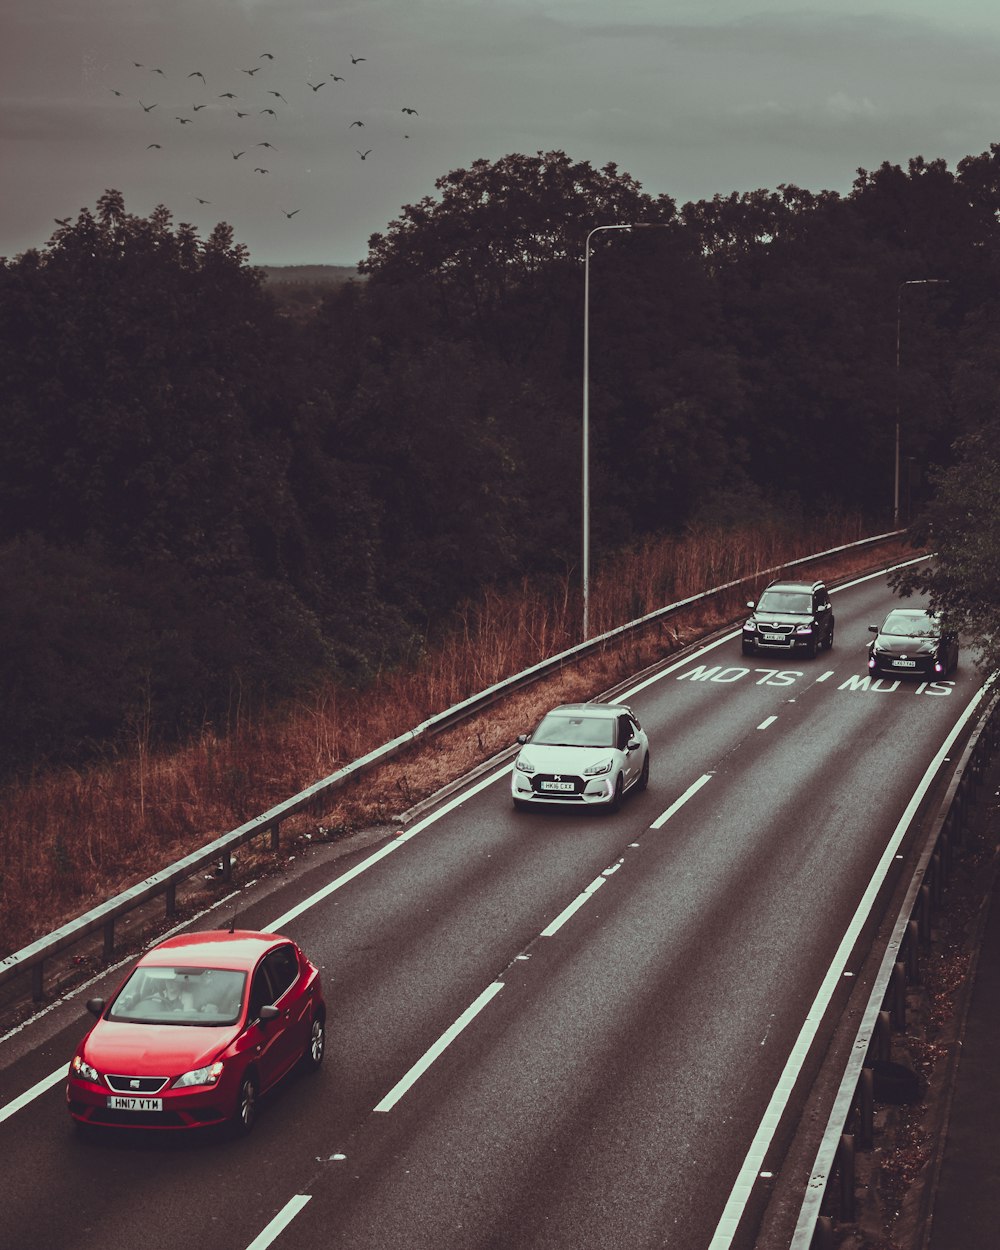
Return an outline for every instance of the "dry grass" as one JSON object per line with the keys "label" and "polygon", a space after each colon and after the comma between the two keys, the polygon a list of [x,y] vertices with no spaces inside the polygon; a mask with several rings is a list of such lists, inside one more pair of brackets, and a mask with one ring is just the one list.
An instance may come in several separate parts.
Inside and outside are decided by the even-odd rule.
{"label": "dry grass", "polygon": [[[134,754],[112,765],[81,772],[66,769],[0,793],[0,951],[6,954],[294,794],[433,715],[579,641],[579,597],[567,580],[540,587],[528,582],[511,593],[487,592],[479,603],[466,605],[411,669],[382,673],[373,686],[361,691],[331,686],[221,738],[209,729],[179,750],[156,755],[139,743]],[[339,833],[387,819],[506,746],[548,705],[591,697],[713,627],[736,618],[747,593],[743,589],[673,616],[503,701],[334,796],[320,827]],[[606,569],[591,582],[591,630],[596,635],[692,594],[864,536],[858,519],[847,519],[793,535],[759,526],[739,533],[711,531],[650,543]],[[829,579],[878,558],[867,553],[846,559],[824,561],[819,573]]]}

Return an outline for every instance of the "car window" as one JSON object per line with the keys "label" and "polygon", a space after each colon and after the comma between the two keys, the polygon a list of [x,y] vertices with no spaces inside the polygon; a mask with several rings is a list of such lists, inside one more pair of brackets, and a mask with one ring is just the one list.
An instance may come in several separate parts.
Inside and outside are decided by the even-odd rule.
{"label": "car window", "polygon": [[238,970],[180,966],[158,966],[137,968],[117,996],[108,1014],[109,1019],[139,1023],[194,1025],[217,1025],[234,1023],[239,1017],[247,974]]}
{"label": "car window", "polygon": [[262,962],[255,972],[251,986],[248,1015],[248,1021],[258,1020],[262,1006],[273,1004],[278,995],[274,991],[269,978],[266,962]]}
{"label": "car window", "polygon": [[934,618],[926,614],[919,616],[898,612],[888,614],[880,632],[887,634],[908,637],[938,637],[939,627]]}
{"label": "car window", "polygon": [[298,959],[293,948],[288,945],[284,945],[269,953],[265,959],[275,997],[279,998],[294,984],[298,977],[299,971]]}
{"label": "car window", "polygon": [[806,614],[810,612],[811,598],[810,594],[806,592],[773,590],[767,590],[762,595],[758,605],[758,610],[765,612],[782,612]]}
{"label": "car window", "polygon": [[544,718],[535,731],[531,740],[534,744],[598,747],[613,746],[615,741],[615,722],[612,718],[580,715],[550,714]]}

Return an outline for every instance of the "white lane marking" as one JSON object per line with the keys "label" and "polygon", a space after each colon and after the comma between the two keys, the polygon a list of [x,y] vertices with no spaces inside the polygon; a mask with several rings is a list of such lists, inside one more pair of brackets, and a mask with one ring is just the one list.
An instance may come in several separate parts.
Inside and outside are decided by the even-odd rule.
{"label": "white lane marking", "polygon": [[764,730],[777,720],[777,716],[774,715],[769,716],[757,726],[757,730]]}
{"label": "white lane marking", "polygon": [[399,835],[372,855],[277,918],[267,926],[267,931],[278,932],[291,921],[372,867],[440,818],[483,790],[511,771],[511,764],[477,783],[468,790],[461,793]]}
{"label": "white lane marking", "polygon": [[540,937],[549,937],[554,935],[562,926],[608,879],[603,873],[592,882],[540,933]]}
{"label": "white lane marking", "polygon": [[869,915],[902,840],[938,770],[986,692],[983,686],[974,696],[929,765],[890,839],[849,924],[808,1013],[779,1078],[746,1156],[709,1246],[709,1250],[727,1250],[731,1247],[762,1164],[833,994],[843,976],[846,965],[865,921]]}
{"label": "white lane marking", "polygon": [[835,670],[828,670],[820,676],[815,679],[817,683],[826,681],[834,675]]}
{"label": "white lane marking", "polygon": [[373,1109],[377,1112],[388,1112],[476,1016],[504,987],[504,982],[494,982],[483,991],[480,995],[411,1068],[405,1075]]}
{"label": "white lane marking", "polygon": [[707,773],[698,778],[677,800],[651,824],[650,829],[659,829],[699,790],[712,778],[713,774]]}
{"label": "white lane marking", "polygon": [[68,1064],[64,1063],[61,1067],[40,1081],[0,1109],[0,1124],[23,1107],[48,1090],[65,1079],[67,1074]]}
{"label": "white lane marking", "polygon": [[299,1212],[311,1199],[311,1195],[294,1195],[286,1204],[284,1208],[278,1213],[249,1245],[247,1250],[266,1250]]}

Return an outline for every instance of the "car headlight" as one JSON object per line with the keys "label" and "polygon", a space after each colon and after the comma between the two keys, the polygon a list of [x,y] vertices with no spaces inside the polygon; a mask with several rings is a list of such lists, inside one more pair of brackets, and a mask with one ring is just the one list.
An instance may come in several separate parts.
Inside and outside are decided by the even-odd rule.
{"label": "car headlight", "polygon": [[534,773],[536,769],[535,765],[528,760],[519,756],[514,763],[518,771],[529,774]]}
{"label": "car headlight", "polygon": [[174,1082],[174,1088],[214,1085],[219,1079],[224,1067],[223,1061],[216,1061],[210,1065],[185,1073]]}
{"label": "car headlight", "polygon": [[813,627],[810,623],[796,626],[794,633],[798,635],[802,635],[811,634],[813,631]]}
{"label": "car headlight", "polygon": [[93,1082],[100,1082],[100,1075],[95,1068],[84,1060],[81,1055],[75,1055],[71,1063],[71,1072],[73,1076]]}
{"label": "car headlight", "polygon": [[583,770],[583,776],[594,776],[604,774],[610,772],[614,765],[614,758],[609,758],[592,765]]}
{"label": "car headlight", "polygon": [[756,621],[752,618],[746,621],[743,626],[744,632],[755,632],[756,628]]}

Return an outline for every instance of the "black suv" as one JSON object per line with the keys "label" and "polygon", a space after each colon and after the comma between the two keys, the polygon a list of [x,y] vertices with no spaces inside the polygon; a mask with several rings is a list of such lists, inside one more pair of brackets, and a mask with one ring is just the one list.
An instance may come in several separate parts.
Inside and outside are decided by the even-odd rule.
{"label": "black suv", "polygon": [[819,648],[829,649],[833,646],[835,619],[826,584],[821,581],[774,581],[767,586],[756,603],[751,600],[747,605],[752,611],[742,630],[742,649],[744,656],[762,652],[787,652],[804,651],[809,658],[815,657]]}

